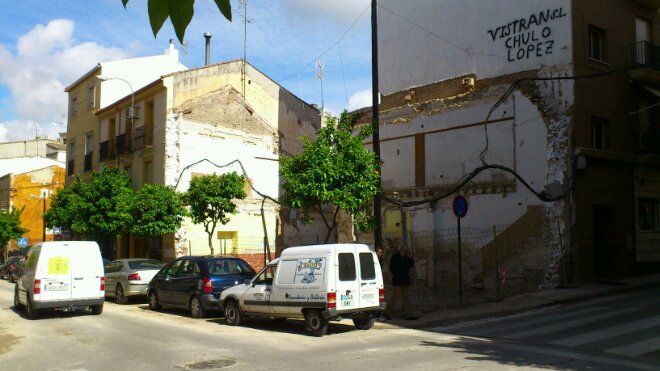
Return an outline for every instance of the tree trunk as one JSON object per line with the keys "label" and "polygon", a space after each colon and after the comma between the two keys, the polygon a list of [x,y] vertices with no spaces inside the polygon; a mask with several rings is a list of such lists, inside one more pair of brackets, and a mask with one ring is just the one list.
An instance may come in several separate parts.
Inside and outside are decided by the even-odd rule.
{"label": "tree trunk", "polygon": [[209,233],[208,234],[208,242],[210,250],[210,253],[212,257],[214,254],[214,250],[212,241],[213,239],[213,232]]}

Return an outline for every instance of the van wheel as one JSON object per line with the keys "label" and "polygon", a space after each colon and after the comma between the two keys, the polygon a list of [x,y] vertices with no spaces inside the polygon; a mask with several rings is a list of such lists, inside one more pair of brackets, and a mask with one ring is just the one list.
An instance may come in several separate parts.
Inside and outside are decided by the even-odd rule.
{"label": "van wheel", "polygon": [[22,307],[19,300],[19,293],[18,286],[15,287],[14,300],[14,308],[17,309],[21,309]]}
{"label": "van wheel", "polygon": [[32,300],[30,296],[28,294],[25,307],[25,314],[27,318],[31,320],[36,318],[37,313],[36,309],[33,308],[32,304]]}
{"label": "van wheel", "polygon": [[231,300],[226,303],[225,308],[225,319],[227,324],[231,326],[236,326],[241,324],[242,316],[240,310],[236,301],[235,300]]}
{"label": "van wheel", "polygon": [[206,312],[204,309],[200,299],[198,296],[193,296],[191,300],[190,301],[190,306],[189,304],[191,317],[196,318],[202,318],[206,317]]}
{"label": "van wheel", "polygon": [[154,290],[150,290],[152,291],[149,291],[148,299],[149,303],[149,308],[154,311],[159,311],[161,308],[156,291]]}
{"label": "van wheel", "polygon": [[375,320],[372,316],[361,316],[353,318],[354,327],[355,326],[357,330],[369,330],[374,326]]}
{"label": "van wheel", "polygon": [[103,310],[103,304],[99,304],[101,305],[92,305],[91,308],[92,314],[97,315],[98,315],[102,314]]}
{"label": "van wheel", "polygon": [[307,332],[314,336],[322,336],[326,334],[328,327],[329,321],[323,317],[321,310],[308,310],[304,312],[306,328]]}
{"label": "van wheel", "polygon": [[122,305],[127,304],[128,300],[128,299],[124,294],[121,284],[117,284],[115,291],[115,302]]}

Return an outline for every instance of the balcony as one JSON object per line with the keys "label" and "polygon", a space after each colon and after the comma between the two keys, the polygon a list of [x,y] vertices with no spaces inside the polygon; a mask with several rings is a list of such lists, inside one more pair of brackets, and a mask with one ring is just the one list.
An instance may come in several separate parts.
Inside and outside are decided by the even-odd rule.
{"label": "balcony", "polygon": [[632,56],[633,66],[639,67],[629,72],[632,79],[644,84],[655,86],[660,86],[660,46],[647,41],[643,41],[634,44]]}
{"label": "balcony", "polygon": [[72,176],[74,174],[75,170],[75,160],[73,159],[67,161],[67,174],[68,176]]}
{"label": "balcony", "polygon": [[124,133],[117,136],[115,141],[116,155],[126,154],[131,152],[130,138],[127,137],[126,133]]}
{"label": "balcony", "polygon": [[105,161],[116,158],[115,157],[115,150],[114,141],[112,140],[107,140],[105,141],[100,143],[100,151],[99,155],[100,155],[99,161]]}
{"label": "balcony", "polygon": [[85,172],[93,170],[92,169],[92,164],[93,152],[90,152],[86,154],[84,160],[84,170]]}
{"label": "balcony", "polygon": [[134,149],[137,150],[144,149],[147,145],[147,139],[145,131],[145,126],[135,128],[134,133]]}

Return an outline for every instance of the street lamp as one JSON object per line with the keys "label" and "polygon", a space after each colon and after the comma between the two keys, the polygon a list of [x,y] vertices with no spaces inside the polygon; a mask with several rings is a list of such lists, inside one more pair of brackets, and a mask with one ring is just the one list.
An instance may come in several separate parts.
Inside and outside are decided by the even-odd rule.
{"label": "street lamp", "polygon": [[100,81],[104,81],[117,80],[122,81],[128,85],[131,91],[131,106],[129,107],[128,114],[128,118],[132,120],[135,118],[135,103],[134,90],[131,84],[126,80],[122,78],[103,75],[99,75],[95,78]]}

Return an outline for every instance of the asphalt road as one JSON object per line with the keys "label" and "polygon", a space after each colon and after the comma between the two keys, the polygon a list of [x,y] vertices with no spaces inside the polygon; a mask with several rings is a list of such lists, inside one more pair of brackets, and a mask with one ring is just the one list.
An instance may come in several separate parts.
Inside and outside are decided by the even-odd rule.
{"label": "asphalt road", "polygon": [[332,324],[328,335],[321,338],[306,336],[302,322],[291,320],[281,323],[268,320],[252,320],[242,327],[227,327],[221,318],[195,320],[178,311],[151,312],[145,304],[138,303],[122,306],[107,302],[101,316],[82,313],[47,312],[35,320],[27,320],[12,309],[13,285],[0,280],[0,370],[142,370],[189,369],[225,365],[231,369],[311,369],[315,370],[360,369],[405,369],[424,370],[478,368],[490,370],[519,368],[534,369],[652,369],[658,364],[618,355],[596,355],[579,349],[558,351],[556,346],[540,343],[533,345],[526,341],[499,340],[430,331],[403,329],[381,324],[370,331],[357,331],[347,322]]}

